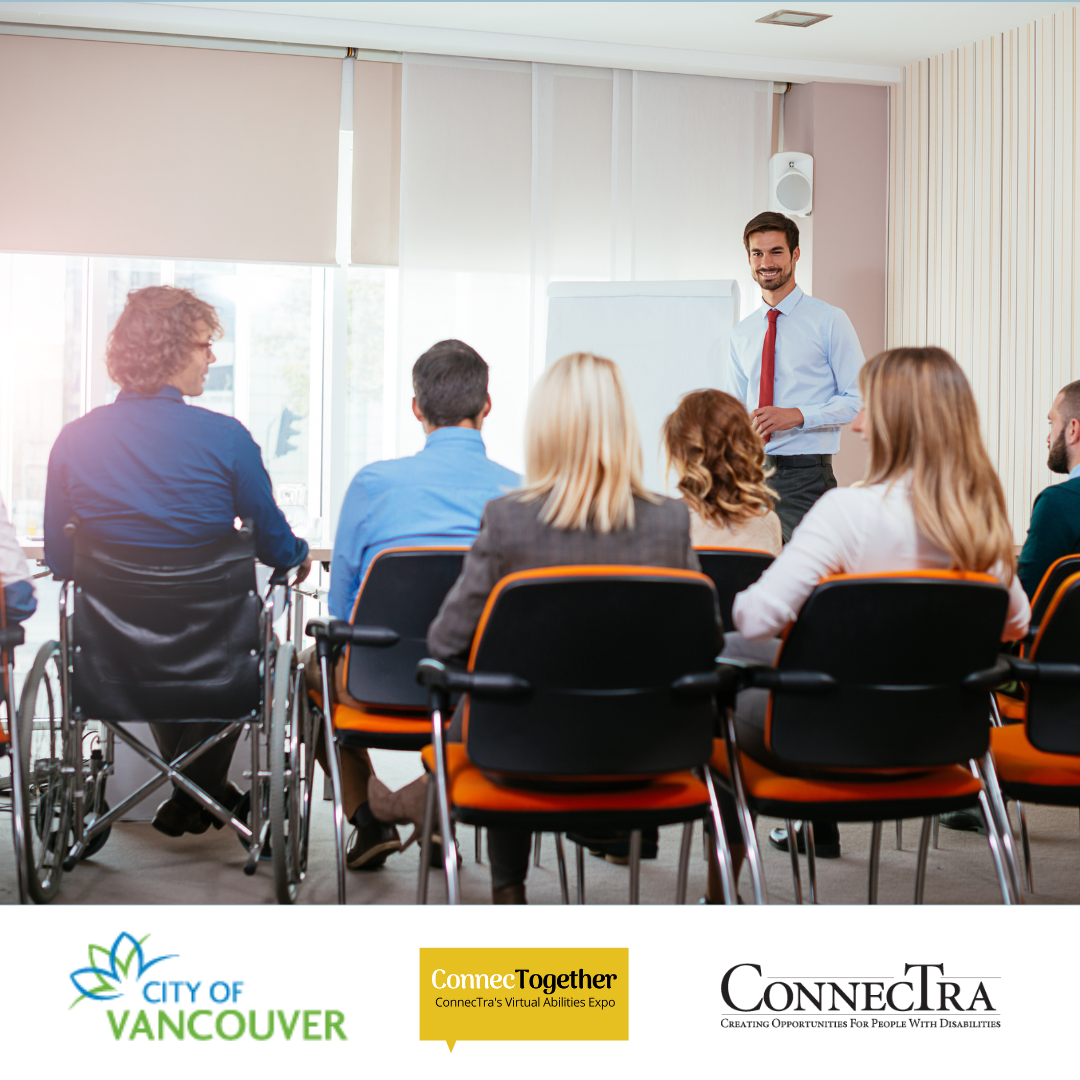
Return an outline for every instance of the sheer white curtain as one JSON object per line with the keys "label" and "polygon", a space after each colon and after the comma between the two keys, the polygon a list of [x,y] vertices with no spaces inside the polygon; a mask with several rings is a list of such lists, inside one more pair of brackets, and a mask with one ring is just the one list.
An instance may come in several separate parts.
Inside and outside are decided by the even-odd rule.
{"label": "sheer white curtain", "polygon": [[523,469],[522,433],[528,389],[543,368],[547,310],[546,289],[551,280],[628,280],[737,278],[749,292],[741,236],[745,221],[765,208],[772,97],[772,84],[719,78],[406,55],[402,78],[399,343],[400,357],[396,412],[398,454],[414,453],[424,442],[411,412],[411,364],[436,340],[455,336],[473,345],[490,364],[493,411],[483,430],[490,456],[513,469]]}

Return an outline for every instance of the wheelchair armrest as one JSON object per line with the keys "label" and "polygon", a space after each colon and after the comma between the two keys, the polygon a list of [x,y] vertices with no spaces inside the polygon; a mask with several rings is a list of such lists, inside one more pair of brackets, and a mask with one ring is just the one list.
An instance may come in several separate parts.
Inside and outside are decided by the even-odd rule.
{"label": "wheelchair armrest", "polygon": [[[1037,682],[1063,684],[1080,684],[1080,664],[1040,663],[1017,657],[1007,657],[1009,672],[1016,679],[1028,682]],[[999,681],[1007,681],[1007,677]]]}
{"label": "wheelchair armrest", "polygon": [[999,657],[993,668],[973,673],[963,680],[963,686],[967,689],[983,691],[988,690],[1010,681],[1013,677],[1013,662],[1016,658],[1004,654]]}
{"label": "wheelchair armrest", "polygon": [[14,624],[0,629],[0,649],[7,650],[24,643],[25,639],[24,627],[20,624]]}
{"label": "wheelchair armrest", "polygon": [[291,568],[279,568],[273,569],[269,579],[269,586],[275,586],[286,585],[288,582],[288,576]]}
{"label": "wheelchair armrest", "polygon": [[325,642],[333,646],[340,646],[350,644],[379,647],[389,647],[400,641],[400,635],[390,628],[382,627],[352,625],[342,620],[310,619],[306,627],[306,634],[315,638],[317,642]]}
{"label": "wheelchair armrest", "polygon": [[482,673],[470,673],[451,668],[437,660],[426,658],[417,664],[416,679],[421,685],[447,693],[455,691],[469,693],[480,698],[509,698],[525,696],[532,692],[532,685],[526,680],[512,674]]}

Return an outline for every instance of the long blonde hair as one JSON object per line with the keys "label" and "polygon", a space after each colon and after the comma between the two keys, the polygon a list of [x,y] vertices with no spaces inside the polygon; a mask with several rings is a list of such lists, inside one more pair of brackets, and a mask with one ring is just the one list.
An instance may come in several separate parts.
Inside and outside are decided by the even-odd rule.
{"label": "long blonde hair", "polygon": [[640,439],[629,397],[617,364],[589,353],[574,353],[561,358],[547,369],[532,392],[526,420],[526,482],[518,497],[527,502],[545,499],[539,520],[563,530],[583,530],[590,526],[601,534],[635,527],[634,495],[651,500],[655,498],[643,488]]}
{"label": "long blonde hair", "polygon": [[664,422],[662,432],[668,468],[674,468],[678,476],[678,489],[686,503],[704,519],[718,525],[739,525],[773,509],[773,492],[766,486],[764,443],[753,429],[744,404],[725,392],[713,388],[687,393]]}
{"label": "long blonde hair", "polygon": [[943,348],[894,348],[879,354],[865,364],[860,375],[870,453],[866,485],[894,481],[910,472],[914,515],[920,530],[929,540],[952,557],[954,570],[987,571],[999,563],[1011,573],[1015,570],[1014,544],[1002,487],[981,438],[976,404],[969,384],[957,362]]}

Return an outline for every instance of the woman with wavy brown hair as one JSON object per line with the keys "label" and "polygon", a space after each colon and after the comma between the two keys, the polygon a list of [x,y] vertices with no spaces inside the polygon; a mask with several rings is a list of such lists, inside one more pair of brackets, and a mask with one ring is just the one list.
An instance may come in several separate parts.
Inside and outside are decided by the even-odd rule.
{"label": "woman with wavy brown hair", "polygon": [[673,467],[678,477],[677,488],[690,512],[692,544],[696,547],[739,548],[779,553],[782,545],[780,520],[773,509],[775,494],[765,485],[764,444],[752,427],[745,407],[733,396],[717,389],[693,391],[682,398],[674,412],[666,418],[662,430],[669,471]]}

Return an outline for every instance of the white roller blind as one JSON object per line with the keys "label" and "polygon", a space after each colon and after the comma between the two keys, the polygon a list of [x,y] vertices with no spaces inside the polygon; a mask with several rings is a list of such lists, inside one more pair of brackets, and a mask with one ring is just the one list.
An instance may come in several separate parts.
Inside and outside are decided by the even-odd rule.
{"label": "white roller blind", "polygon": [[772,84],[767,82],[635,71],[633,113],[633,226],[632,275],[634,280],[737,279],[751,308],[758,304],[742,241],[745,222],[767,208],[767,165],[771,143]]}
{"label": "white roller blind", "polygon": [[403,64],[401,188],[399,371],[396,408],[398,453],[414,453],[424,437],[410,410],[412,363],[433,342],[453,336],[472,344],[490,364],[493,408],[483,430],[490,456],[513,468],[523,467],[522,433],[529,389],[544,367],[548,285],[552,280],[738,279],[750,286],[741,234],[747,220],[766,207],[766,173],[771,131],[772,84],[692,76],[668,76],[541,64],[501,63],[407,55]]}
{"label": "white roller blind", "polygon": [[401,140],[401,64],[358,60],[354,67],[352,263],[373,265],[398,265]]}
{"label": "white roller blind", "polygon": [[341,64],[332,59],[103,42],[0,35],[0,249],[180,258],[322,263],[334,262]]}

